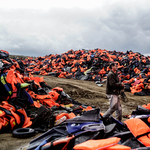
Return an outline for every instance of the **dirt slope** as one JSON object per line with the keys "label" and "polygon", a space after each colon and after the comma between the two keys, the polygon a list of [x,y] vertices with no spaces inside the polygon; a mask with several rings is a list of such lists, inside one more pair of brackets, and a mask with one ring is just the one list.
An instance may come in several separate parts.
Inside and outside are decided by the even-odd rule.
{"label": "dirt slope", "polygon": [[[93,105],[97,107],[100,107],[101,111],[101,112],[105,112],[109,107],[109,102],[106,96],[105,91],[106,86],[104,82],[102,87],[97,86],[93,81],[85,81],[69,79],[65,79],[53,77],[45,76],[44,79],[52,88],[58,86],[63,88],[65,93],[66,93],[70,96],[75,100],[82,103],[90,105]],[[125,93],[128,98],[128,102],[122,102],[123,111],[123,115],[129,114],[134,110],[136,109],[137,105],[141,105],[146,104],[150,102],[150,97],[148,96],[136,96],[129,92],[125,92]]]}
{"label": "dirt slope", "polygon": [[[44,76],[44,80],[47,84],[53,88],[55,87],[59,87],[63,88],[65,93],[66,93],[70,96],[75,100],[81,103],[95,106],[100,108],[103,113],[109,108],[109,102],[106,96],[105,91],[105,84],[103,84],[103,87],[100,87],[96,85],[93,81],[85,81],[69,79],[58,78],[56,77]],[[22,147],[27,147],[30,141],[34,139],[36,137],[32,137],[27,139],[21,139],[13,138],[10,132],[6,134],[1,134],[0,137],[0,150],[9,150],[7,149],[15,150],[26,149]],[[132,93],[126,92],[126,94],[128,98],[129,101],[125,103],[123,102],[122,101],[123,115],[131,114],[132,111],[135,110],[138,105],[141,105],[146,104],[150,102],[150,97],[148,96],[134,96]]]}

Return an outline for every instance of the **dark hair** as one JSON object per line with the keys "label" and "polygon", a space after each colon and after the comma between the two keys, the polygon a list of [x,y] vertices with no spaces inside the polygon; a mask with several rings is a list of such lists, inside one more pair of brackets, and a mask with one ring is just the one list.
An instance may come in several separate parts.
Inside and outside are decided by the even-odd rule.
{"label": "dark hair", "polygon": [[114,67],[116,63],[113,62],[109,64],[109,67],[111,70],[113,65]]}

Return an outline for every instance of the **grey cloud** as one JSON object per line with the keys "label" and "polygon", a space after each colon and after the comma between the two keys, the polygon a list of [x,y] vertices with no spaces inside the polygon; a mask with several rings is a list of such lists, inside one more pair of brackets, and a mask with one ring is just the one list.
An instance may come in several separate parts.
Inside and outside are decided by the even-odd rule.
{"label": "grey cloud", "polygon": [[[106,9],[100,7],[95,9],[88,9],[90,10],[75,8],[70,9],[60,8],[52,8],[47,11],[26,9],[6,10],[0,9],[0,48],[8,51],[12,54],[26,55],[37,56],[42,56],[50,54],[62,53],[67,51],[71,49],[75,50],[82,49],[91,49],[98,48],[110,50],[124,51],[132,49],[133,51],[137,51],[143,53],[149,53],[150,43],[149,45],[150,33],[149,19],[150,10],[142,8],[138,9],[132,9],[131,5],[129,8],[125,7],[120,7],[120,3],[115,8],[112,4],[109,6],[105,5]],[[113,6],[111,10],[110,6]]]}

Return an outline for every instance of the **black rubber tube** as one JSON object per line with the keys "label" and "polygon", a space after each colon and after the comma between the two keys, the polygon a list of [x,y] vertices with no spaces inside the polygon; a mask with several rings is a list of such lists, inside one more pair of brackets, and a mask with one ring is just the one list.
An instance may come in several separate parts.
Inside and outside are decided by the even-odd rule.
{"label": "black rubber tube", "polygon": [[13,137],[21,138],[25,138],[34,136],[36,133],[34,129],[30,128],[20,128],[13,130],[13,132],[12,133]]}

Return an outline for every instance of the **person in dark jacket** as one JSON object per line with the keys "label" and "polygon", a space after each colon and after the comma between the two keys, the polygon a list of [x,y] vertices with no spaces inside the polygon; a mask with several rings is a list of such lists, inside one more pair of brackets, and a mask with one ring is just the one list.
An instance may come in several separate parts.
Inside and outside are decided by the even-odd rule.
{"label": "person in dark jacket", "polygon": [[112,113],[113,115],[113,112],[116,112],[116,119],[120,121],[122,120],[122,109],[121,104],[119,98],[120,90],[124,88],[124,84],[119,82],[119,79],[117,75],[117,68],[118,70],[117,64],[113,63],[112,62],[109,66],[111,70],[109,72],[107,76],[106,87],[106,93],[108,98],[110,102],[110,108],[104,113],[103,117],[107,119]]}

